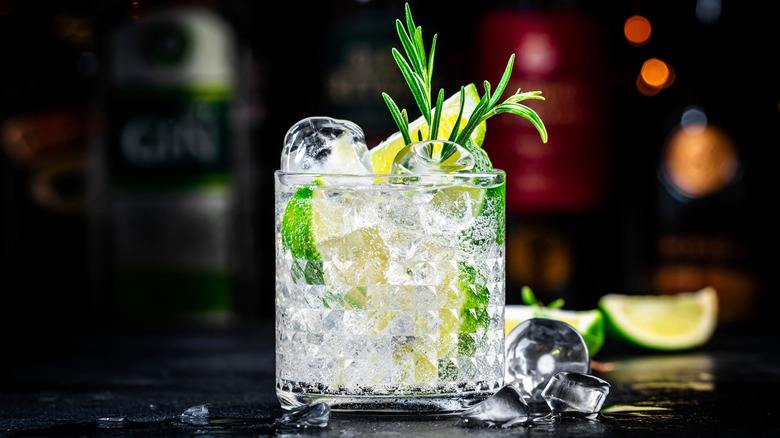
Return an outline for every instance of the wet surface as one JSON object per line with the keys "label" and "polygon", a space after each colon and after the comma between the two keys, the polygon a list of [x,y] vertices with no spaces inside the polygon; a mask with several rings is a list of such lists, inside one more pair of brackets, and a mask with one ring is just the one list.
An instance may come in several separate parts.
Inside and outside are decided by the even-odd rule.
{"label": "wet surface", "polygon": [[[278,428],[277,419],[284,415],[274,395],[273,331],[270,324],[260,323],[214,329],[152,328],[110,328],[85,332],[63,332],[12,344],[6,351],[0,370],[0,436],[75,436],[84,437],[185,436],[208,435],[255,436],[381,437],[566,436],[780,436],[780,340],[772,333],[718,332],[712,342],[702,349],[681,353],[658,353],[606,347],[595,359],[593,374],[612,384],[600,415],[594,420],[571,418],[552,421],[536,418],[510,429],[464,427],[457,417],[447,416],[428,418],[381,415],[362,416],[333,413],[327,427],[296,430]],[[206,404],[209,408],[199,414],[182,417],[185,410]]]}

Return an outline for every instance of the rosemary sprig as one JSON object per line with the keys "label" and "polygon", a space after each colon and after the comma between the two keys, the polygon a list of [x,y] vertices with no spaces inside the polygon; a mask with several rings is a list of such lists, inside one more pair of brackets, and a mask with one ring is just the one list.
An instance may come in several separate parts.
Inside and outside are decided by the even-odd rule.
{"label": "rosemary sprig", "polygon": [[484,81],[485,93],[477,104],[463,130],[458,133],[455,142],[461,144],[467,140],[478,125],[495,115],[503,113],[509,113],[521,116],[529,120],[539,132],[543,142],[547,142],[547,132],[541,119],[535,111],[528,107],[519,103],[524,100],[531,99],[545,100],[540,91],[522,92],[518,89],[514,94],[498,105],[498,100],[509,82],[515,55],[511,54],[504,72],[494,93],[491,96],[491,87],[489,81]]}
{"label": "rosemary sprig", "polygon": [[[396,26],[397,32],[408,61],[401,54],[396,48],[392,48],[392,54],[400,70],[412,93],[416,104],[429,126],[429,139],[435,139],[438,134],[438,127],[443,99],[443,89],[439,91],[439,97],[436,111],[431,110],[431,101],[432,75],[437,35],[433,36],[430,52],[426,56],[421,27],[415,25],[408,2],[405,6],[406,20],[406,29],[400,19],[396,20]],[[408,116],[405,110],[400,110],[397,105],[387,93],[381,93],[396,124],[404,137],[406,144],[412,143],[412,139],[408,133]]]}
{"label": "rosemary sprig", "polygon": [[[430,52],[426,56],[421,27],[415,25],[408,2],[405,6],[406,28],[400,19],[396,21],[396,28],[408,62],[396,48],[391,49],[393,56],[412,93],[418,107],[429,127],[428,139],[437,139],[443,103],[443,89],[439,90],[435,110],[431,109],[431,89],[433,65],[437,35],[433,36]],[[459,144],[464,144],[479,125],[495,115],[506,113],[518,115],[530,121],[540,134],[542,141],[546,143],[548,138],[545,126],[536,112],[519,102],[530,99],[544,100],[540,91],[523,92],[519,89],[501,103],[498,102],[509,82],[515,55],[512,54],[495,91],[491,95],[491,86],[488,81],[484,81],[485,92],[461,130],[465,100],[465,89],[461,86],[459,113],[450,136],[449,140]],[[406,110],[401,110],[387,93],[381,94],[407,145],[413,141],[409,133],[409,119]]]}

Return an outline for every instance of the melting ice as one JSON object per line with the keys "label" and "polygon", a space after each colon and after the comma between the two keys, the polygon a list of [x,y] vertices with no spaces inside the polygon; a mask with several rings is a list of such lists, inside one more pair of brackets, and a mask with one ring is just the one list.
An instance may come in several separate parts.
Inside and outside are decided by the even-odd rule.
{"label": "melting ice", "polygon": [[361,128],[353,122],[326,117],[310,117],[300,121],[288,130],[285,138],[285,142],[281,157],[281,170],[287,172],[315,173],[328,174],[373,174],[373,167],[366,154],[368,150],[365,141],[365,136]]}
{"label": "melting ice", "polygon": [[528,405],[525,400],[524,390],[512,385],[506,385],[492,396],[480,403],[466,410],[461,413],[461,421],[464,425],[482,427],[495,427],[508,428],[526,421],[531,413]]}
{"label": "melting ice", "polygon": [[596,418],[609,391],[610,383],[594,376],[578,373],[561,372],[555,375],[549,382],[542,393],[542,397],[546,400],[554,415],[568,415],[583,416],[590,419]]}

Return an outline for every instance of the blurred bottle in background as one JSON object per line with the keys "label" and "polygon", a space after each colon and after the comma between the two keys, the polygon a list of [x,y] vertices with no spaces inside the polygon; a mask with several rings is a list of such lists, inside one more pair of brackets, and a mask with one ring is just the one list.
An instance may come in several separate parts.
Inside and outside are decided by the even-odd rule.
{"label": "blurred bottle in background", "polygon": [[681,110],[679,122],[669,133],[658,160],[656,202],[657,214],[651,236],[649,268],[649,289],[664,294],[697,290],[707,286],[713,286],[718,293],[720,304],[720,323],[745,322],[755,316],[760,289],[754,265],[754,249],[750,241],[751,223],[743,181],[744,163],[737,140],[725,126],[712,119],[704,107],[690,105]]}
{"label": "blurred bottle in background", "polygon": [[[618,161],[635,165],[622,167],[619,174],[622,224],[624,288],[628,293],[654,293],[665,294],[694,291],[710,285],[717,290],[720,302],[719,318],[722,324],[750,323],[762,306],[770,307],[762,273],[766,264],[760,255],[760,247],[772,248],[772,228],[762,211],[767,202],[766,172],[772,162],[761,158],[765,145],[776,142],[777,132],[770,121],[777,118],[776,86],[762,87],[759,93],[748,93],[736,103],[724,99],[718,90],[726,83],[738,86],[753,82],[767,84],[765,69],[759,65],[769,62],[755,41],[766,40],[758,37],[769,30],[751,7],[720,8],[720,2],[698,2],[680,8],[679,14],[667,14],[664,5],[649,5],[624,13],[626,42],[622,46],[620,58],[633,73],[623,85],[620,100],[622,106],[633,111],[617,115],[630,148],[620,148]],[[646,39],[635,39],[640,33],[630,29],[631,24],[642,23],[647,30]],[[757,32],[742,27],[752,21]]]}
{"label": "blurred bottle in background", "polygon": [[[417,113],[409,90],[391,54],[392,47],[400,47],[397,33],[394,24],[396,19],[403,17],[404,0],[337,0],[330,3],[330,19],[325,30],[324,48],[317,56],[323,56],[322,91],[322,112],[337,118],[353,121],[363,129],[369,147],[378,144],[397,129],[381,96],[385,91],[397,100],[399,105],[408,109],[413,114]],[[413,15],[418,16],[417,9],[412,5]]]}
{"label": "blurred bottle in background", "polygon": [[99,147],[95,147],[90,184],[90,240],[92,280],[97,308],[131,318],[225,320],[234,314],[236,261],[249,262],[239,248],[252,238],[241,214],[247,167],[252,165],[246,158],[248,120],[241,113],[242,88],[238,41],[233,26],[207,2],[133,2],[126,16],[106,35],[106,75],[99,104],[105,111],[105,120],[95,128],[103,130]]}
{"label": "blurred bottle in background", "polygon": [[497,85],[511,54],[516,54],[511,78],[505,96],[520,88],[524,91],[541,90],[546,101],[527,101],[544,122],[549,134],[548,143],[544,144],[533,126],[518,117],[499,117],[491,121],[484,145],[494,164],[507,172],[507,303],[520,303],[520,287],[528,285],[544,303],[563,297],[569,307],[592,306],[588,299],[599,287],[606,287],[604,272],[616,256],[608,229],[610,224],[603,211],[608,181],[609,137],[608,132],[609,72],[606,35],[603,23],[574,2],[517,1],[501,2],[486,12],[479,24],[480,45],[478,49],[480,76]]}

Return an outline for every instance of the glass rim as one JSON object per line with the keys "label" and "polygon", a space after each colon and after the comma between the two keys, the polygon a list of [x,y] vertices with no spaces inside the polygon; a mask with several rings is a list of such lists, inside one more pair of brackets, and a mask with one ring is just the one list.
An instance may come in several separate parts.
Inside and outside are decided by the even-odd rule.
{"label": "glass rim", "polygon": [[423,173],[397,174],[353,174],[337,173],[299,172],[285,171],[278,169],[274,171],[274,175],[279,176],[296,176],[312,178],[324,177],[331,178],[370,179],[374,180],[378,179],[401,178],[423,178],[427,179],[434,178],[454,178],[458,179],[469,178],[493,178],[499,176],[506,176],[506,172],[501,169],[496,169],[486,172],[475,172]]}

